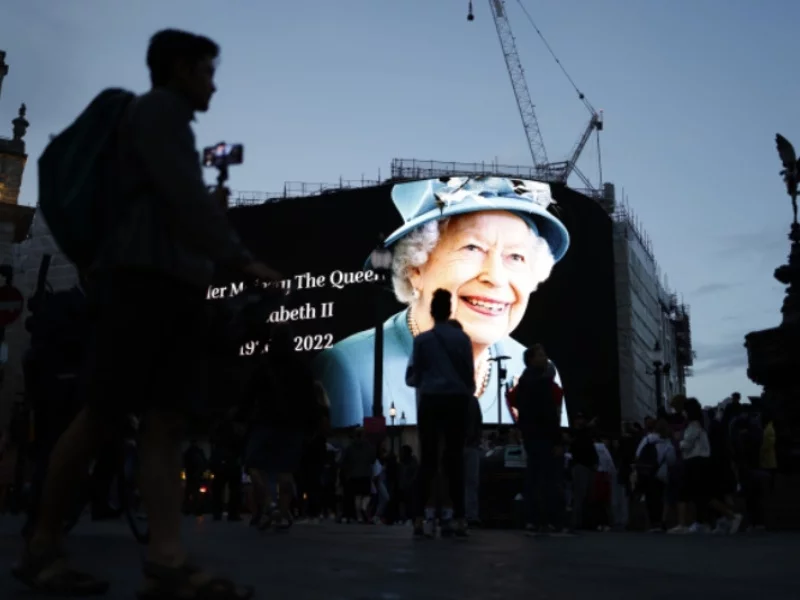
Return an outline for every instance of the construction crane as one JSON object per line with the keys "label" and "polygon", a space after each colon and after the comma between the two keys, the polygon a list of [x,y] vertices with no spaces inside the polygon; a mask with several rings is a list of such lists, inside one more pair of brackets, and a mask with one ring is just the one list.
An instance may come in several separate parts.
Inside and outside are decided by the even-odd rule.
{"label": "construction crane", "polygon": [[[603,128],[602,111],[596,111],[574,83],[526,11],[529,20],[546,45],[551,54],[578,93],[579,97],[591,114],[589,123],[566,161],[551,163],[548,158],[535,110],[517,48],[516,43],[507,14],[504,0],[489,0],[490,7],[527,139],[537,177],[545,181],[566,184],[571,174],[575,173],[589,189],[593,189],[591,182],[577,167],[577,162],[594,131],[600,132]],[[472,0],[469,0],[467,20],[474,20]],[[602,185],[602,170],[600,177]]]}

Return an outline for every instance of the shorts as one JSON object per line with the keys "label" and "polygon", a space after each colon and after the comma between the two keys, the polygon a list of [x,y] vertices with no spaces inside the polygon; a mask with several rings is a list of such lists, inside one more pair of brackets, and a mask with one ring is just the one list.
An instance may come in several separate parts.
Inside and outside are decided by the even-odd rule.
{"label": "shorts", "polygon": [[207,373],[208,324],[204,291],[155,272],[129,270],[107,274],[92,283],[89,298],[94,317],[92,338],[87,363],[87,402],[100,417],[119,422],[129,414],[142,414],[153,408],[185,413],[196,413],[201,407],[209,382],[200,374]]}
{"label": "shorts", "polygon": [[268,426],[256,425],[251,431],[245,452],[245,467],[249,469],[257,469],[271,474],[284,473],[293,473],[299,468],[303,453],[304,445],[304,437],[302,433]]}

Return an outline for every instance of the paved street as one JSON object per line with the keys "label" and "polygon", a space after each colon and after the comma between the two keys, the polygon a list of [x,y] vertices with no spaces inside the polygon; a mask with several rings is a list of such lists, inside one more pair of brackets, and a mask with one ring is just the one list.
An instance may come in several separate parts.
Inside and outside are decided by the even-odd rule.
{"label": "paved street", "polygon": [[[573,539],[531,539],[510,531],[479,531],[468,541],[443,540],[414,542],[407,528],[325,524],[295,526],[289,534],[258,534],[243,524],[187,519],[185,529],[193,552],[220,571],[257,586],[257,598],[290,598],[300,600],[403,600],[574,599],[608,600],[627,597],[647,600],[724,598],[728,600],[763,598],[774,600],[800,598],[797,560],[800,555],[800,534],[744,534],[733,537],[695,536],[669,536],[633,533],[587,534]],[[76,529],[70,547],[77,562],[109,576],[114,584],[108,598],[131,598],[138,583],[137,563],[140,551],[122,522],[99,524],[85,522]],[[18,551],[18,520],[0,516],[0,598],[32,600],[36,597],[17,585],[7,572]]]}

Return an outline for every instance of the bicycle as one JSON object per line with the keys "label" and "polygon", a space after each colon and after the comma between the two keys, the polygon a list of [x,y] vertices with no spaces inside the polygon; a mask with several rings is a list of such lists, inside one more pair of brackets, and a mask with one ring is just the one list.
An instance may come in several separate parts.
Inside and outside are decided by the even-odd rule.
{"label": "bicycle", "polygon": [[[130,427],[122,436],[119,449],[120,461],[116,469],[118,508],[125,517],[132,534],[138,543],[146,545],[149,541],[150,537],[146,521],[140,518],[138,510],[139,502],[136,480],[138,468],[138,455],[136,451],[135,438],[138,433],[138,419],[131,415],[128,420]],[[88,485],[83,485],[64,522],[64,533],[70,532],[78,523],[91,502]],[[28,520],[23,528],[23,536],[27,538],[33,528],[36,516],[35,511],[31,510],[28,515]],[[34,493],[29,500],[34,507],[38,502],[39,493]],[[87,473],[87,484],[91,474]]]}
{"label": "bicycle", "polygon": [[[268,315],[288,294],[275,286],[266,286],[251,280],[246,282],[243,290],[235,296],[222,301],[213,315],[212,326],[218,329],[216,337],[212,332],[212,338],[222,339],[222,346],[227,350],[242,344],[252,337],[266,337],[269,329],[261,326],[266,324]],[[116,470],[119,508],[124,515],[133,536],[141,544],[147,544],[151,537],[145,520],[141,518],[138,510],[140,502],[136,481],[139,464],[136,442],[139,430],[139,421],[135,415],[128,415],[129,428],[122,435],[119,448],[120,462]],[[29,500],[30,507],[27,521],[23,528],[23,536],[28,537],[33,529],[42,483],[47,467],[47,460],[42,458]],[[91,501],[88,486],[83,485],[64,523],[64,531],[69,533],[77,524]]]}

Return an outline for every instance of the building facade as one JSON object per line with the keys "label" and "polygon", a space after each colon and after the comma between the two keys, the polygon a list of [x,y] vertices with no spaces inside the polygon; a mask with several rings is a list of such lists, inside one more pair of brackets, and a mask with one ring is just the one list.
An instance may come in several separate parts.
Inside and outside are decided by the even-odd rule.
{"label": "building facade", "polygon": [[[648,240],[629,208],[617,206],[613,185],[607,184],[602,192],[572,190],[555,184],[553,188],[573,238],[572,248],[548,282],[532,298],[525,324],[556,358],[570,394],[570,412],[580,411],[599,417],[605,429],[618,429],[620,422],[653,416],[674,394],[682,392],[692,359],[688,310],[664,284]],[[43,219],[37,214],[30,229],[30,236],[16,246],[15,257],[18,285],[27,297],[33,292],[43,254],[53,255],[47,283],[55,290],[71,288],[78,281],[74,267],[61,255]],[[378,181],[360,181],[330,186],[290,184],[279,194],[242,193],[238,203],[248,206],[270,204],[281,199],[322,195],[331,206],[360,189],[378,186]],[[255,227],[253,235],[242,235],[247,243],[280,238],[282,225],[271,236],[264,233],[287,218],[280,210],[261,221],[255,213],[239,220]],[[417,177],[438,176],[442,173],[475,175],[461,164],[431,164],[424,173],[413,173]],[[524,169],[482,165],[474,169],[502,176],[525,177]],[[661,397],[657,399],[653,352],[657,341],[661,351]],[[20,331],[15,353],[21,355],[28,337]],[[347,215],[332,214],[324,221],[331,227],[337,219],[349,220]],[[283,211],[290,211],[291,202],[278,202]],[[393,172],[393,179],[407,179],[407,174]],[[274,250],[264,251],[265,257],[275,255]]]}
{"label": "building facade", "polygon": [[620,369],[620,409],[622,420],[640,422],[646,417],[655,416],[660,408],[666,408],[673,395],[685,393],[685,379],[690,373],[693,357],[689,327],[690,320],[688,306],[679,302],[677,294],[669,289],[658,267],[649,238],[628,206],[616,204],[614,185],[606,183],[604,195],[614,223],[613,230],[617,322]]}
{"label": "building facade", "polygon": [[[26,118],[26,108],[24,104],[17,110],[17,115],[11,122],[11,136],[0,135],[0,268],[4,281],[0,281],[0,285],[14,285],[27,297],[26,292],[20,281],[19,258],[19,244],[27,238],[35,209],[17,204],[27,161],[25,142],[24,138],[29,124]],[[13,402],[19,399],[22,391],[21,362],[21,352],[27,342],[27,333],[24,326],[25,315],[24,310],[22,316],[12,323],[0,329],[2,363],[0,369],[0,426],[6,422]],[[0,93],[9,68],[5,61],[6,53],[0,50]]]}

